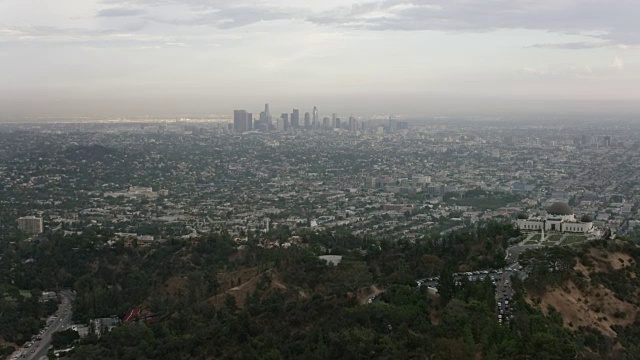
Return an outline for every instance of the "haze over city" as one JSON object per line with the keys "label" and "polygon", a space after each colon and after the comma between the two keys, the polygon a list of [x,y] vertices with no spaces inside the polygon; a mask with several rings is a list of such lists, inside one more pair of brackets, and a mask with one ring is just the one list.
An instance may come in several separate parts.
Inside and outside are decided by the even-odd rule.
{"label": "haze over city", "polygon": [[640,5],[637,1],[505,1],[387,0],[383,1],[323,0],[302,1],[110,0],[62,0],[58,1],[0,0],[0,106],[3,110],[0,120],[74,116],[206,116],[231,113],[236,108],[258,109],[268,101],[277,114],[295,107],[308,111],[316,104],[322,111],[369,116],[376,114],[402,114],[406,116],[481,115],[591,115],[612,117],[638,114],[640,26],[636,20]]}

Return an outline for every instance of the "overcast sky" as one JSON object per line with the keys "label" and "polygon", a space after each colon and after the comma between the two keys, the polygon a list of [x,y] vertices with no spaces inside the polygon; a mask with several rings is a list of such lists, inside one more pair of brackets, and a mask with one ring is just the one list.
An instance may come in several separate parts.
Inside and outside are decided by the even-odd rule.
{"label": "overcast sky", "polygon": [[0,0],[0,116],[158,116],[230,114],[235,107],[257,112],[265,101],[270,103],[274,112],[288,111],[295,106],[307,111],[315,104],[323,115],[333,112],[363,115],[392,113],[410,115],[537,113],[640,113],[640,0],[627,0],[247,0]]}

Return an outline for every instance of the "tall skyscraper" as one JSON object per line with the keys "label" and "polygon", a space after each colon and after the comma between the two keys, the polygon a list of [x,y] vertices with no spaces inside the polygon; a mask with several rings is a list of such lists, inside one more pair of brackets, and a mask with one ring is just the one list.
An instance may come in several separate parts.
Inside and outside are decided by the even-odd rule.
{"label": "tall skyscraper", "polygon": [[269,126],[267,127],[271,128],[272,127],[273,119],[270,113],[269,106],[269,105],[267,102],[265,105],[264,116],[265,123]]}
{"label": "tall skyscraper", "polygon": [[305,112],[304,119],[304,124],[306,129],[309,129],[311,126],[311,119],[310,114],[309,112]]}
{"label": "tall skyscraper", "polygon": [[357,120],[352,116],[350,116],[349,119],[349,130],[352,131],[357,131],[358,129],[357,124]]}
{"label": "tall skyscraper", "polygon": [[318,110],[316,106],[314,106],[313,111],[313,120],[312,124],[313,128],[319,128],[320,124],[319,123],[319,117]]}
{"label": "tall skyscraper", "polygon": [[253,114],[251,113],[247,113],[247,130],[249,131],[253,130]]}
{"label": "tall skyscraper", "polygon": [[328,117],[324,117],[323,119],[323,123],[322,127],[325,129],[329,129],[330,127],[330,118]]}
{"label": "tall skyscraper", "polygon": [[235,132],[243,132],[249,130],[248,125],[248,115],[246,111],[247,110],[234,110],[234,119],[233,128]]}
{"label": "tall skyscraper", "polygon": [[293,111],[291,115],[291,126],[295,128],[299,128],[300,126],[300,116],[299,109],[293,109]]}
{"label": "tall skyscraper", "polygon": [[289,127],[289,114],[287,113],[282,113],[281,115],[281,119],[282,119],[284,124],[283,125],[283,130],[287,130]]}
{"label": "tall skyscraper", "polygon": [[331,123],[331,127],[332,129],[336,128],[336,121],[337,117],[336,113],[333,113],[332,116]]}
{"label": "tall skyscraper", "polygon": [[258,119],[259,124],[255,127],[268,126],[268,122],[266,118],[266,113],[263,111],[261,111],[259,115],[259,121]]}

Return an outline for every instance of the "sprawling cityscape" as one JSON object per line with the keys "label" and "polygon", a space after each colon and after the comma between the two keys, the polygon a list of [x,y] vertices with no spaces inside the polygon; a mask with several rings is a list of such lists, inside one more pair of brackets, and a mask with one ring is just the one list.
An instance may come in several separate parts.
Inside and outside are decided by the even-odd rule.
{"label": "sprawling cityscape", "polygon": [[290,125],[284,113],[273,126],[267,104],[255,126],[248,126],[252,117],[243,110],[234,112],[233,123],[142,123],[2,125],[2,227],[8,231],[18,225],[27,233],[62,230],[67,233],[103,229],[121,238],[135,237],[145,244],[178,236],[187,238],[225,229],[242,241],[248,232],[264,232],[274,228],[301,229],[345,229],[356,234],[412,239],[423,236],[426,229],[451,229],[451,223],[460,228],[484,219],[500,218],[515,219],[520,213],[539,215],[554,202],[568,203],[578,216],[591,216],[595,228],[617,232],[635,231],[640,185],[637,179],[640,129],[630,123],[599,125],[514,124],[497,122],[437,121],[420,124],[394,120],[357,120],[352,116],[344,127],[336,115],[320,124],[316,108],[306,126],[299,126],[297,109],[293,109]]}
{"label": "sprawling cityscape", "polygon": [[[317,107],[300,122],[298,108],[274,121],[267,105],[256,121],[246,110],[236,110],[229,120],[204,121],[170,120],[21,123],[0,123],[0,223],[6,256],[0,259],[3,282],[26,287],[24,272],[41,260],[35,253],[9,250],[21,243],[42,246],[55,237],[82,239],[99,252],[120,247],[152,252],[180,241],[195,245],[211,234],[225,233],[239,252],[257,246],[265,251],[314,247],[314,236],[347,236],[374,243],[382,239],[420,244],[479,229],[489,222],[505,223],[519,231],[491,249],[500,268],[485,260],[459,264],[454,270],[455,287],[489,278],[495,288],[498,324],[509,324],[517,314],[512,304],[517,293],[509,279],[527,279],[532,272],[521,259],[528,250],[574,246],[619,237],[640,240],[638,160],[640,156],[640,126],[629,121],[581,123],[479,121],[456,119],[409,120],[350,117],[346,123],[335,115],[321,119]],[[60,290],[62,302],[38,334],[11,356],[34,359],[68,353],[70,349],[52,347],[52,339],[71,330],[81,338],[128,324],[157,318],[149,309],[132,308],[125,314],[96,313],[97,317],[72,320],[70,313],[75,293],[55,287],[44,290],[39,300],[48,305]],[[416,280],[417,286],[436,296],[444,291],[438,272],[431,270]],[[339,265],[344,255],[321,244],[315,254]],[[382,284],[362,300],[370,305],[383,300]]]}
{"label": "sprawling cityscape", "polygon": [[639,360],[640,348],[640,54],[640,1],[576,0],[531,1],[357,0],[66,0],[46,1],[0,0],[0,265],[0,359],[25,360]]}

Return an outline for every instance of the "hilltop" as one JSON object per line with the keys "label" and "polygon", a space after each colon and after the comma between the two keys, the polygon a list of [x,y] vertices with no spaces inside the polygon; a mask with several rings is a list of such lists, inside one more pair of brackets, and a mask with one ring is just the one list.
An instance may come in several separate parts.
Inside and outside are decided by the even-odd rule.
{"label": "hilltop", "polygon": [[[525,303],[542,312],[545,316],[554,319],[577,338],[585,339],[586,353],[610,354],[611,358],[625,358],[626,354],[633,354],[638,348],[637,340],[627,334],[637,332],[639,322],[638,315],[640,307],[640,288],[638,260],[640,259],[640,249],[634,244],[624,241],[607,242],[597,241],[576,247],[553,251],[541,250],[524,254],[524,262],[534,267],[531,276],[523,285]],[[546,263],[549,267],[539,266],[542,262]]]}

